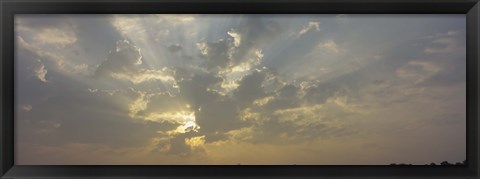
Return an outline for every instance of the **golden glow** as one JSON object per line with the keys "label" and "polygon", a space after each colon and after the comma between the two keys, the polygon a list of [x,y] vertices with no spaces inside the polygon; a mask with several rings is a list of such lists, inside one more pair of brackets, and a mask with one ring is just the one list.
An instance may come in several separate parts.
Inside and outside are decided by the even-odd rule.
{"label": "golden glow", "polygon": [[257,121],[260,120],[261,117],[260,114],[252,111],[251,108],[247,108],[243,110],[242,109],[241,115],[241,119],[244,120],[253,120]]}
{"label": "golden glow", "polygon": [[233,80],[229,81],[230,80],[224,80],[223,82],[222,80],[221,87],[224,89],[228,91],[230,91],[237,88],[239,85],[237,81]]}
{"label": "golden glow", "polygon": [[186,144],[193,148],[195,147],[199,147],[204,145],[205,143],[205,135],[202,136],[190,138],[186,138],[185,141]]}
{"label": "golden glow", "polygon": [[128,80],[134,83],[134,84],[138,84],[143,82],[157,80],[164,82],[171,82],[175,83],[173,76],[167,75],[164,71],[156,70],[145,70],[135,73],[136,74],[130,73],[115,73],[111,74],[112,77],[117,79],[121,79]]}
{"label": "golden glow", "polygon": [[255,100],[254,102],[253,100],[253,104],[260,106],[262,106],[266,104],[270,101],[274,99],[274,98],[273,96],[269,96],[264,98],[263,98]]}
{"label": "golden glow", "polygon": [[208,47],[206,43],[202,42],[203,43],[198,43],[196,44],[198,49],[199,49],[201,54],[203,55],[207,55],[208,53]]}
{"label": "golden glow", "polygon": [[321,109],[324,107],[321,105],[313,105],[311,106],[304,106],[293,108],[278,110],[277,110],[273,113],[278,116],[280,121],[289,121],[293,122],[298,125],[302,126],[309,125],[312,123],[318,122],[320,118],[321,112],[322,114]]}
{"label": "golden glow", "polygon": [[319,46],[321,49],[327,53],[332,54],[338,54],[344,50],[338,46],[333,40],[328,40],[324,42],[319,44]]}
{"label": "golden glow", "polygon": [[254,130],[253,127],[244,127],[246,128],[242,128],[235,130],[229,131],[228,134],[235,140],[245,140],[253,138],[253,134]]}
{"label": "golden glow", "polygon": [[349,112],[362,113],[366,113],[367,111],[363,109],[359,108],[362,107],[358,105],[353,103],[347,96],[339,96],[341,97],[328,98],[330,99],[326,102],[330,102],[340,107],[344,110]]}
{"label": "golden glow", "polygon": [[155,113],[151,113],[147,115],[144,119],[144,120],[153,121],[167,121],[179,123],[183,123],[183,124],[191,121],[195,121],[195,119],[194,112],[186,111],[175,111],[177,112],[173,112]]}
{"label": "golden glow", "polygon": [[234,37],[234,43],[235,47],[236,47],[240,46],[241,40],[241,35],[239,33],[235,32],[233,32],[230,31],[226,33],[231,36],[233,39]]}
{"label": "golden glow", "polygon": [[140,93],[140,95],[129,107],[129,113],[128,115],[132,118],[134,118],[138,112],[139,112],[146,109],[148,102],[148,100],[146,98],[146,93]]}
{"label": "golden glow", "polygon": [[155,113],[153,113],[148,115],[143,119],[148,121],[163,122],[165,121],[168,122],[180,124],[175,130],[170,131],[166,132],[171,135],[179,133],[184,133],[192,131],[199,132],[197,131],[201,128],[200,127],[195,121],[195,117],[194,112],[186,111],[179,111],[175,112]]}
{"label": "golden glow", "polygon": [[46,28],[39,32],[34,38],[43,44],[51,44],[56,45],[63,48],[67,45],[74,44],[77,40],[77,38],[75,34],[72,30],[67,30],[56,28]]}

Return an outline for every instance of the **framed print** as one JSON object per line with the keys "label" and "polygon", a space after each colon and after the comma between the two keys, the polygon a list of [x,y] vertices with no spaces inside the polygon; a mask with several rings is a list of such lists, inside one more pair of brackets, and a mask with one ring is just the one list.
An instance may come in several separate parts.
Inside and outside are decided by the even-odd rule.
{"label": "framed print", "polygon": [[356,0],[334,1],[190,1],[50,1],[4,0],[0,5],[2,15],[1,28],[2,79],[1,86],[2,115],[0,130],[1,176],[6,178],[31,177],[128,177],[239,178],[246,177],[287,178],[372,177],[454,177],[467,178],[478,177],[479,146],[478,135],[478,70],[479,16],[478,1],[455,0],[421,1],[368,1]]}

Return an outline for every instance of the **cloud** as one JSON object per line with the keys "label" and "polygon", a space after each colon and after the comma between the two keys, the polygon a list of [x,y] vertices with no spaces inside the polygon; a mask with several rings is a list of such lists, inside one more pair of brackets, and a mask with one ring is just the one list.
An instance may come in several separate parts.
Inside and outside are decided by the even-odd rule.
{"label": "cloud", "polygon": [[239,83],[239,86],[233,93],[237,101],[238,102],[244,105],[250,105],[255,99],[259,99],[260,98],[265,97],[265,93],[262,87],[262,83],[264,82],[265,78],[265,74],[257,71],[254,71],[254,72],[242,78]]}
{"label": "cloud", "polygon": [[234,46],[236,47],[240,46],[241,40],[241,34],[238,33],[233,31],[229,31],[226,33],[234,39]]}
{"label": "cloud", "polygon": [[221,86],[220,84],[221,89],[216,89],[223,93],[229,93],[236,89],[239,85],[240,80],[245,76],[251,73],[261,62],[264,55],[261,49],[273,41],[282,31],[277,22],[273,21],[261,20],[248,17],[242,21],[238,27],[230,29],[227,33],[233,40],[229,40],[219,39],[212,42],[203,42],[197,43],[197,47],[200,53],[201,58],[205,59],[203,66],[212,73],[217,73],[223,80]]}
{"label": "cloud", "polygon": [[191,149],[186,143],[186,136],[182,135],[178,135],[169,140],[169,149],[167,152],[167,154],[172,154],[185,156],[190,154],[191,150]]}
{"label": "cloud", "polygon": [[321,42],[318,46],[322,51],[328,54],[338,54],[344,51],[344,49],[340,47],[332,40],[328,40]]}
{"label": "cloud", "polygon": [[67,18],[63,18],[53,17],[49,16],[29,17],[29,15],[23,15],[16,18],[15,21],[16,21],[17,33],[26,34],[31,34],[31,38],[34,43],[34,46],[42,45],[45,46],[54,46],[55,48],[62,49],[73,44],[77,42],[78,37],[76,31],[76,25],[72,23],[72,21]]}
{"label": "cloud", "polygon": [[429,45],[429,47],[424,48],[424,53],[429,54],[449,53],[461,48],[458,38],[459,32],[455,31],[449,31],[445,33],[439,33],[429,36],[425,38],[430,40]]}
{"label": "cloud", "polygon": [[[343,95],[336,93],[336,94],[328,98],[324,103],[310,104],[301,103],[283,108],[274,109],[271,115],[276,118],[277,118],[278,122],[292,125],[289,130],[293,130],[302,134],[296,137],[315,137],[315,133],[319,137],[341,135],[345,135],[351,133],[355,133],[356,129],[350,126],[349,121],[349,116],[355,114],[356,117],[360,117],[364,111],[362,106],[354,103],[351,96]],[[319,127],[319,130],[325,129],[326,131],[318,133],[311,131],[310,126]]]}
{"label": "cloud", "polygon": [[330,83],[315,84],[311,86],[308,86],[303,89],[305,94],[303,97],[306,101],[314,104],[317,103],[323,103],[338,90],[341,88],[339,84],[335,84],[330,82]]}
{"label": "cloud", "polygon": [[208,89],[212,87],[212,85],[218,85],[222,79],[205,74],[203,75],[197,74],[190,80],[186,80],[179,82],[179,86],[180,92],[178,96],[181,99],[185,99],[190,105],[190,109],[196,109],[195,113],[195,121],[200,127],[199,134],[205,135],[205,140],[208,142],[218,138],[221,134],[230,130],[239,128],[243,126],[242,122],[239,118],[239,113],[236,102],[228,98],[228,96],[223,96],[219,93]]}
{"label": "cloud", "polygon": [[314,31],[315,31],[319,32],[320,30],[319,24],[321,23],[318,22],[312,22],[312,21],[307,24],[309,25],[304,26],[301,30],[296,33],[291,34],[298,38],[299,37],[300,37],[309,32]]}
{"label": "cloud", "polygon": [[244,21],[240,22],[238,26],[233,30],[241,35],[242,45],[245,47],[252,46],[252,45],[258,48],[268,44],[274,40],[284,31],[278,22],[274,20],[263,20],[259,18],[251,17],[247,16]]}
{"label": "cloud", "polygon": [[129,113],[128,113],[131,118],[135,118],[137,114],[141,111],[142,111],[146,109],[149,102],[148,98],[151,96],[147,96],[145,92],[138,92],[138,96],[136,100],[132,102],[129,106]]}
{"label": "cloud", "polygon": [[25,61],[26,66],[30,66],[29,63],[36,63],[37,60],[41,60],[42,64],[34,69],[35,76],[42,81],[45,82],[57,83],[60,78],[56,77],[59,73],[65,76],[75,76],[72,79],[78,80],[84,76],[88,75],[88,66],[86,63],[82,63],[71,57],[70,50],[77,48],[78,34],[77,25],[69,18],[61,17],[57,16],[43,15],[33,17],[29,15],[17,16],[15,20],[15,34],[18,57],[19,60]]}
{"label": "cloud", "polygon": [[221,83],[222,79],[214,74],[210,73],[196,73],[191,78],[178,82],[180,93],[179,95],[187,100],[193,108],[201,107],[203,101],[217,100],[221,95],[209,89],[219,85]]}
{"label": "cloud", "polygon": [[36,132],[43,133],[55,132],[53,131],[61,127],[62,125],[61,123],[55,120],[42,120],[37,123],[42,127],[40,127],[41,129]]}
{"label": "cloud", "polygon": [[63,48],[68,45],[74,44],[77,40],[76,34],[72,31],[70,30],[64,30],[56,28],[45,28],[38,32],[34,38],[36,40],[40,42],[41,44],[54,45],[60,48]]}
{"label": "cloud", "polygon": [[146,28],[144,26],[142,22],[142,18],[141,18],[137,16],[130,16],[126,17],[121,15],[115,15],[110,18],[110,21],[112,25],[124,38],[128,38],[135,39],[140,41],[144,41],[147,40]]}
{"label": "cloud", "polygon": [[[297,20],[266,15],[227,16],[223,18],[213,18],[209,15],[116,15],[107,17],[111,24],[99,24],[105,32],[98,34],[120,34],[103,39],[85,38],[86,32],[84,28],[76,28],[77,41],[60,49],[62,43],[67,44],[74,40],[62,37],[55,42],[47,42],[26,31],[16,35],[22,64],[29,63],[32,68],[24,68],[40,73],[18,80],[22,90],[19,96],[19,130],[22,163],[99,164],[237,164],[258,164],[267,161],[278,164],[288,164],[293,161],[299,164],[316,164],[328,161],[324,164],[380,163],[403,150],[415,153],[414,146],[439,136],[457,141],[463,113],[464,88],[461,75],[450,78],[450,74],[461,74],[464,67],[454,59],[460,59],[461,55],[451,54],[431,57],[434,53],[427,54],[425,58],[406,61],[395,49],[371,48],[371,41],[365,41],[383,33],[369,33],[364,28],[356,29],[366,37],[360,40],[353,38],[347,54],[342,37],[326,38],[314,34],[320,30],[319,23],[313,21],[297,28],[296,35],[313,37],[293,39],[283,32],[298,22],[308,22],[310,18],[301,17]],[[461,42],[457,32],[452,31],[422,39],[429,43],[411,56],[425,55],[425,48],[443,48],[454,41]],[[86,44],[94,44],[100,41],[107,43],[85,55],[81,48]],[[365,149],[365,144],[382,144],[396,146],[378,152],[376,147]],[[117,42],[102,62],[75,60],[104,58],[109,42]],[[77,74],[93,69],[94,77],[75,81]],[[398,144],[383,140],[405,138],[410,135],[413,140]],[[389,46],[402,47],[410,45],[394,39]],[[58,84],[29,83],[36,78]],[[46,63],[41,68],[34,64],[37,58]],[[446,133],[437,132],[430,124],[440,126]],[[328,154],[329,157],[310,157],[319,153]],[[374,153],[385,158],[379,159],[364,153]],[[328,33],[336,26],[320,29]],[[88,24],[88,18],[83,21],[71,21]],[[369,63],[367,58],[379,63]],[[73,52],[64,52],[71,47]],[[438,106],[427,109],[423,106]],[[366,53],[359,56],[355,52]],[[56,73],[61,69],[66,73]],[[349,156],[341,158],[330,156]],[[420,145],[424,149],[430,146]]]}
{"label": "cloud", "polygon": [[199,137],[194,137],[185,139],[185,143],[191,147],[191,148],[195,148],[203,146],[205,143],[205,136],[197,136]]}
{"label": "cloud", "polygon": [[206,152],[203,146],[204,146],[205,142],[205,136],[196,136],[196,134],[192,132],[187,132],[189,133],[180,134],[173,137],[168,140],[168,146],[166,151],[165,149],[165,154],[169,155],[173,155],[186,157],[190,158],[195,157],[201,157],[206,155]]}
{"label": "cloud", "polygon": [[[122,36],[123,38],[131,41],[144,49],[150,49],[152,44],[161,44],[167,41],[178,41],[179,38],[172,36],[173,33],[180,33],[185,34],[187,38],[194,39],[199,31],[199,25],[194,21],[196,15],[183,14],[152,14],[150,15],[116,15],[108,16],[111,24]],[[148,59],[156,57],[154,56],[159,53],[156,51],[149,51],[148,54],[145,54]]]}
{"label": "cloud", "polygon": [[182,50],[182,48],[179,44],[176,44],[168,46],[168,50],[173,53],[174,53],[178,52]]}
{"label": "cloud", "polygon": [[421,83],[422,82],[432,77],[441,71],[442,69],[440,66],[432,62],[424,61],[413,60],[409,62],[408,63],[408,64],[402,67],[401,67],[395,71],[396,75],[401,78],[413,80],[415,84]]}
{"label": "cloud", "polygon": [[32,106],[27,104],[28,105],[23,105],[21,106],[21,110],[28,112],[32,110]]}
{"label": "cloud", "polygon": [[428,54],[443,53],[447,53],[453,51],[455,47],[456,43],[456,42],[454,39],[450,38],[442,38],[444,39],[439,39],[432,41],[433,46],[434,45],[436,45],[439,47],[431,47],[425,48],[424,52]]}
{"label": "cloud", "polygon": [[[240,118],[251,124],[252,130],[247,136],[251,136],[241,140],[253,142],[267,143],[290,142],[299,142],[316,138],[348,136],[359,132],[350,124],[350,117],[367,114],[368,110],[357,100],[352,97],[339,85],[317,84],[302,87],[287,83],[266,96],[255,100],[252,105],[247,106],[240,112]],[[229,134],[232,138],[235,134]]]}
{"label": "cloud", "polygon": [[163,122],[170,122],[176,124],[180,124],[183,126],[179,126],[182,128],[178,128],[180,133],[185,133],[186,130],[190,130],[189,128],[191,128],[191,130],[197,130],[199,128],[197,124],[195,122],[195,117],[194,112],[188,111],[174,111],[170,112],[156,113],[151,113],[145,116],[143,119],[148,121]]}
{"label": "cloud", "polygon": [[174,26],[181,24],[187,24],[191,23],[195,21],[195,15],[187,14],[164,14],[156,16],[159,17],[159,21],[165,21],[173,25]]}
{"label": "cloud", "polygon": [[40,45],[36,45],[35,42],[31,43],[26,42],[21,36],[17,36],[17,41],[15,42],[19,45],[19,50],[21,50],[23,55],[27,56],[32,59],[44,59],[49,61],[53,63],[57,70],[58,70],[66,74],[70,74],[79,71],[71,68],[69,67],[73,66],[69,61],[65,60],[65,58],[62,54],[55,53],[51,50],[45,49],[42,48],[45,46]]}
{"label": "cloud", "polygon": [[164,82],[175,83],[175,80],[173,76],[172,76],[168,73],[166,68],[162,70],[146,70],[142,69],[138,71],[134,72],[118,73],[112,73],[111,76],[112,77],[116,79],[122,79],[130,81],[135,84],[141,83],[149,81],[153,81],[156,80]]}
{"label": "cloud", "polygon": [[281,110],[278,110],[274,113],[268,114],[268,113],[263,116],[260,124],[254,125],[252,129],[248,134],[244,134],[247,138],[241,138],[240,141],[252,143],[271,144],[279,144],[287,142],[292,145],[306,141],[310,141],[316,139],[336,138],[344,136],[350,136],[358,132],[345,120],[341,123],[341,116],[332,117],[320,115],[328,110],[321,110],[318,105],[316,106],[304,107],[300,107]]}
{"label": "cloud", "polygon": [[[156,131],[166,131],[175,129],[176,125],[165,123],[161,123],[137,120],[132,120],[128,115],[128,104],[135,99],[135,92],[131,91],[124,91],[118,92],[113,95],[107,95],[97,92],[93,93],[88,91],[80,92],[76,90],[65,91],[49,98],[40,105],[36,106],[36,110],[31,110],[30,112],[19,114],[21,116],[19,132],[19,140],[26,143],[56,146],[72,143],[95,144],[101,144],[113,147],[138,147],[147,144],[151,138],[159,135]],[[35,134],[36,132],[48,131],[48,133]],[[29,119],[41,119],[45,121],[35,120],[26,120]]]}
{"label": "cloud", "polygon": [[201,53],[201,57],[207,60],[205,64],[208,70],[218,70],[226,67],[230,65],[229,49],[230,49],[228,42],[222,39],[216,40],[218,41],[207,43],[197,43],[197,47],[198,47]]}
{"label": "cloud", "polygon": [[[37,69],[34,70],[36,71],[34,71],[37,78],[41,81],[45,83],[46,82],[47,82],[46,78],[47,70],[46,70],[44,65],[42,64],[40,64]],[[38,61],[40,63],[41,63],[39,59]]]}
{"label": "cloud", "polygon": [[[163,135],[172,136],[170,137],[192,132],[198,135],[203,135],[206,142],[210,142],[225,139],[224,133],[244,126],[238,117],[238,105],[227,96],[223,96],[219,93],[210,89],[220,84],[221,79],[209,73],[197,73],[190,78],[184,79],[178,82],[178,87],[179,91],[177,94],[137,91],[135,97],[129,103],[129,116],[134,120],[148,121],[162,123],[168,123],[177,126],[175,129],[159,132]],[[185,144],[180,142],[177,146],[179,151]]]}
{"label": "cloud", "polygon": [[264,109],[275,111],[273,110],[292,108],[297,106],[301,104],[300,93],[300,89],[297,87],[291,84],[287,84],[276,91],[276,95],[272,96],[270,96],[263,106]]}
{"label": "cloud", "polygon": [[219,89],[215,89],[222,93],[228,94],[234,91],[239,85],[240,80],[245,76],[249,74],[258,67],[262,60],[264,55],[262,49],[276,39],[282,31],[279,24],[272,20],[264,20],[248,17],[241,21],[239,25],[227,31],[227,35],[232,38],[227,40],[221,39],[210,42],[203,41],[196,44],[200,53],[200,57],[205,60],[202,66],[212,73],[217,73],[219,77],[223,79]]}
{"label": "cloud", "polygon": [[111,77],[117,79],[126,80],[131,82],[135,84],[151,81],[157,80],[174,84],[175,80],[173,76],[173,71],[165,67],[160,70],[144,69],[139,66],[142,64],[142,56],[140,48],[137,47],[126,40],[121,41],[117,41],[117,46],[115,51],[109,53],[106,60],[100,64],[97,68],[95,72],[95,76],[98,77],[104,76]]}
{"label": "cloud", "polygon": [[[19,58],[30,61],[31,60],[37,60],[41,59],[44,63],[43,64],[45,69],[48,68],[52,72],[60,72],[67,75],[87,75],[89,67],[86,63],[76,63],[69,59],[68,59],[63,46],[74,45],[74,42],[70,43],[54,42],[60,38],[48,37],[56,40],[47,41],[36,38],[38,32],[33,27],[29,27],[27,32],[20,30],[15,33],[19,34],[16,38],[16,44],[18,48],[20,56]],[[18,28],[21,29],[25,27],[19,25]],[[50,47],[53,43],[54,48]],[[27,37],[28,41],[23,37]],[[38,29],[39,31],[42,29]]]}
{"label": "cloud", "polygon": [[345,24],[349,22],[349,16],[346,14],[340,14],[335,16],[335,20],[338,22],[336,23]]}
{"label": "cloud", "polygon": [[249,59],[236,65],[226,68],[219,72],[218,71],[219,75],[223,80],[221,86],[223,89],[225,93],[227,93],[231,92],[239,86],[239,83],[241,79],[247,75],[252,73],[253,70],[256,70],[256,67],[260,64],[263,57],[263,53],[259,50],[254,50],[256,51],[250,51]]}
{"label": "cloud", "polygon": [[271,20],[262,20],[257,18],[253,18],[247,17],[236,27],[227,32],[230,36],[234,38],[233,43],[229,43],[232,47],[229,52],[232,65],[230,66],[235,66],[244,62],[249,61],[253,58],[254,59],[258,56],[258,52],[262,49],[266,47],[279,37],[283,30],[277,21]]}
{"label": "cloud", "polygon": [[142,56],[139,48],[135,46],[126,40],[122,41],[117,41],[117,46],[115,51],[109,53],[106,60],[100,64],[95,72],[95,76],[102,76],[109,75],[117,73],[121,73],[132,72],[136,71],[138,67],[136,66],[142,64]]}

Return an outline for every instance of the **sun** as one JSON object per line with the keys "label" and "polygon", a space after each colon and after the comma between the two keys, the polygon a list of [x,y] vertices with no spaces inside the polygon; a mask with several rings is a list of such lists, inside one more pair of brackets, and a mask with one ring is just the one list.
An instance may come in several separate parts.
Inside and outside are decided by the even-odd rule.
{"label": "sun", "polygon": [[186,124],[180,125],[180,126],[176,128],[175,132],[180,133],[184,133],[192,131],[197,132],[200,128],[200,126],[199,125],[194,122],[196,121],[189,121],[185,123]]}

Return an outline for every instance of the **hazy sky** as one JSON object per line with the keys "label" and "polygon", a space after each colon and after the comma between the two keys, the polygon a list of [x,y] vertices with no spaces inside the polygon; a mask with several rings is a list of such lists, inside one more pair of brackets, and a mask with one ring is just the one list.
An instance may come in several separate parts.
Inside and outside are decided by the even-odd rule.
{"label": "hazy sky", "polygon": [[277,164],[359,165],[401,163],[424,164],[443,161],[460,162],[466,159],[466,84],[465,15],[17,15],[15,19],[16,67],[16,164]]}

